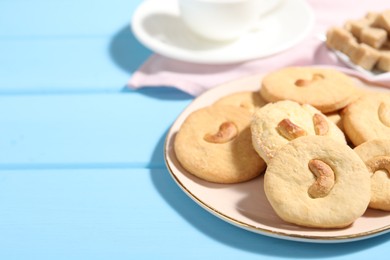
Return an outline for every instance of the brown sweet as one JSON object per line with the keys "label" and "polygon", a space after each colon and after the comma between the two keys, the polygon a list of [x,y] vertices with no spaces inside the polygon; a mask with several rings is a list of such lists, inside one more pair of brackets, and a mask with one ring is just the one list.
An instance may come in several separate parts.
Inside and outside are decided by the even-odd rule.
{"label": "brown sweet", "polygon": [[390,72],[390,50],[382,50],[380,51],[379,52],[379,56],[380,54],[379,60],[377,64],[377,68],[383,71],[385,71]]}
{"label": "brown sweet", "polygon": [[384,46],[382,46],[384,50],[390,50],[390,40],[388,40],[382,45]]}
{"label": "brown sweet", "polygon": [[371,26],[375,21],[380,13],[376,12],[368,12],[365,17],[365,20],[366,18],[369,22]]}
{"label": "brown sweet", "polygon": [[363,30],[364,29],[370,26],[371,23],[370,20],[366,19],[362,19],[360,20],[348,21],[347,23],[348,25],[346,26],[352,34],[352,35],[358,39],[359,39]]}
{"label": "brown sweet", "polygon": [[355,40],[352,34],[347,30],[343,28],[335,27],[333,27],[327,31],[327,38],[326,43],[329,48],[332,48],[338,50],[342,52],[346,52],[348,51],[348,47],[347,45],[351,44],[350,41],[355,41]]}
{"label": "brown sweet", "polygon": [[385,49],[390,49],[390,9],[382,12],[368,12],[365,16],[360,19],[346,21],[343,28],[334,27],[328,28],[327,35],[326,45],[331,49],[339,51],[345,54],[351,62],[369,71],[377,69],[385,72],[390,71],[388,57],[386,54],[382,55],[382,51]]}
{"label": "brown sweet", "polygon": [[377,49],[381,47],[387,40],[388,35],[387,34],[386,30],[379,28],[375,28],[367,27],[362,30],[359,38],[361,42],[366,44],[372,47]]}
{"label": "brown sweet", "polygon": [[379,14],[378,14],[373,24],[374,26],[385,29],[386,30],[389,32],[390,32],[390,10],[387,10],[383,12]]}
{"label": "brown sweet", "polygon": [[368,70],[372,70],[378,61],[380,56],[378,51],[367,44],[362,43],[358,45],[357,45],[355,50],[352,51],[350,56],[350,60],[354,63]]}

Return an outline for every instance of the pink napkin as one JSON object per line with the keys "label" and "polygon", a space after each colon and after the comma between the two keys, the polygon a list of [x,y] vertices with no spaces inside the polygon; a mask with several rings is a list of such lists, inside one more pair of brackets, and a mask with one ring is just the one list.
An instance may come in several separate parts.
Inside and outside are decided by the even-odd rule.
{"label": "pink napkin", "polygon": [[264,73],[284,67],[291,66],[323,65],[336,68],[344,72],[384,86],[390,87],[390,77],[376,78],[348,68],[331,52],[327,48],[319,36],[324,35],[327,29],[331,26],[342,26],[346,20],[363,18],[368,11],[382,11],[390,8],[390,4],[389,0],[368,0],[356,2],[355,0],[306,0],[313,10],[316,19],[314,27],[311,33],[301,42],[295,46],[281,53],[268,57],[236,64],[220,65],[209,65],[189,63],[172,59],[156,54],[152,55],[138,70],[134,72],[128,83],[129,87],[134,89],[144,87],[159,87],[163,86],[174,87],[192,95],[196,96],[210,88],[219,84],[252,74]]}

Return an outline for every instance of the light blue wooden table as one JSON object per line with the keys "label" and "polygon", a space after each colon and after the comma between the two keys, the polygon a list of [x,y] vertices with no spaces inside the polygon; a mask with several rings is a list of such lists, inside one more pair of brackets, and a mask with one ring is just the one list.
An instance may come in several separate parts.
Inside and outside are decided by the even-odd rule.
{"label": "light blue wooden table", "polygon": [[229,224],[210,214],[196,204],[175,184],[165,166],[163,154],[164,139],[168,129],[178,115],[192,100],[191,96],[172,89],[160,88],[134,91],[124,88],[133,71],[152,53],[137,41],[129,29],[129,22],[133,12],[140,1],[128,0],[94,1],[85,0],[48,1],[0,0],[0,259],[226,259],[311,259],[315,258],[350,259],[387,259],[390,249],[390,234],[352,243],[330,244],[313,244],[280,240],[249,232]]}

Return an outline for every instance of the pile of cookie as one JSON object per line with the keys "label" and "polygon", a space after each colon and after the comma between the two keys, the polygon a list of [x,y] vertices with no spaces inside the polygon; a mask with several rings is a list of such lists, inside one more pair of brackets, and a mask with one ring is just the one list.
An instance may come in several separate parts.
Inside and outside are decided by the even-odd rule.
{"label": "pile of cookie", "polygon": [[288,222],[307,227],[328,228],[339,228],[348,226],[365,213],[367,207],[390,211],[390,98],[390,94],[367,92],[356,86],[357,82],[348,76],[336,70],[312,67],[289,67],[271,72],[264,77],[259,91],[234,93],[221,98],[211,105],[192,112],[184,121],[175,137],[174,148],[178,161],[189,173],[209,182],[230,184],[248,181],[264,173],[264,190],[268,200],[278,216]]}
{"label": "pile of cookie", "polygon": [[367,70],[377,69],[381,71],[390,72],[390,9],[379,13],[373,12],[367,13],[366,16],[358,20],[350,20],[345,23],[344,27],[332,27],[327,32],[326,44],[330,48],[341,52],[348,56],[350,61],[357,65],[358,65]]}

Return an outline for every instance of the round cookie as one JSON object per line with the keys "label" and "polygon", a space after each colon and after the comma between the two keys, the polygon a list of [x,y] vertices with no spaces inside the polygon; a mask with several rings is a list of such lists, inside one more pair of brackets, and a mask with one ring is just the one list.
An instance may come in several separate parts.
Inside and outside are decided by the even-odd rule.
{"label": "round cookie", "polygon": [[[267,164],[270,161],[278,149],[297,137],[308,135],[323,135],[334,139],[344,144],[346,143],[344,133],[330,120],[319,111],[310,105],[307,104],[301,105],[293,101],[285,100],[273,103],[270,103],[255,111],[252,118],[251,127],[253,147],[264,160]],[[291,135],[287,135],[290,131]]]}
{"label": "round cookie", "polygon": [[338,113],[340,112],[334,112],[326,114],[327,118],[335,124],[343,131],[343,127],[342,118],[340,114]]}
{"label": "round cookie", "polygon": [[251,113],[245,109],[238,107],[221,105],[205,107],[191,113],[184,122],[176,135],[174,143],[174,149],[178,160],[187,171],[196,176],[207,181],[218,183],[235,183],[247,181],[261,174],[265,168],[265,164],[252,147],[250,128]]}
{"label": "round cookie", "polygon": [[244,108],[250,111],[250,112],[254,112],[256,108],[264,106],[267,102],[261,97],[258,91],[242,91],[244,92],[239,92],[228,95],[221,98],[214,103],[214,105],[230,105]]}
{"label": "round cookie", "polygon": [[355,146],[357,146],[369,140],[374,139],[389,138],[390,134],[390,94],[378,93],[367,93],[346,107],[343,112],[342,116],[344,129],[346,134]]}
{"label": "round cookie", "polygon": [[263,78],[260,93],[263,98],[269,102],[274,102],[282,100],[292,100],[302,104],[310,104],[319,110],[324,113],[332,112],[341,109],[355,99],[359,92],[356,87],[354,81],[348,76],[342,73],[332,69],[317,68],[309,67],[288,67],[270,73]]}
{"label": "round cookie", "polygon": [[370,199],[370,178],[366,166],[356,153],[348,146],[323,136],[306,136],[294,140],[280,149],[268,165],[264,178],[264,188],[266,196],[277,215],[287,222],[302,226],[324,228],[339,228],[348,226],[365,213]]}
{"label": "round cookie", "polygon": [[390,143],[390,139],[375,139],[366,142],[354,148],[354,150],[361,158],[366,164],[369,171],[371,175],[371,198],[369,206],[370,208],[379,209],[387,211],[390,211]]}

